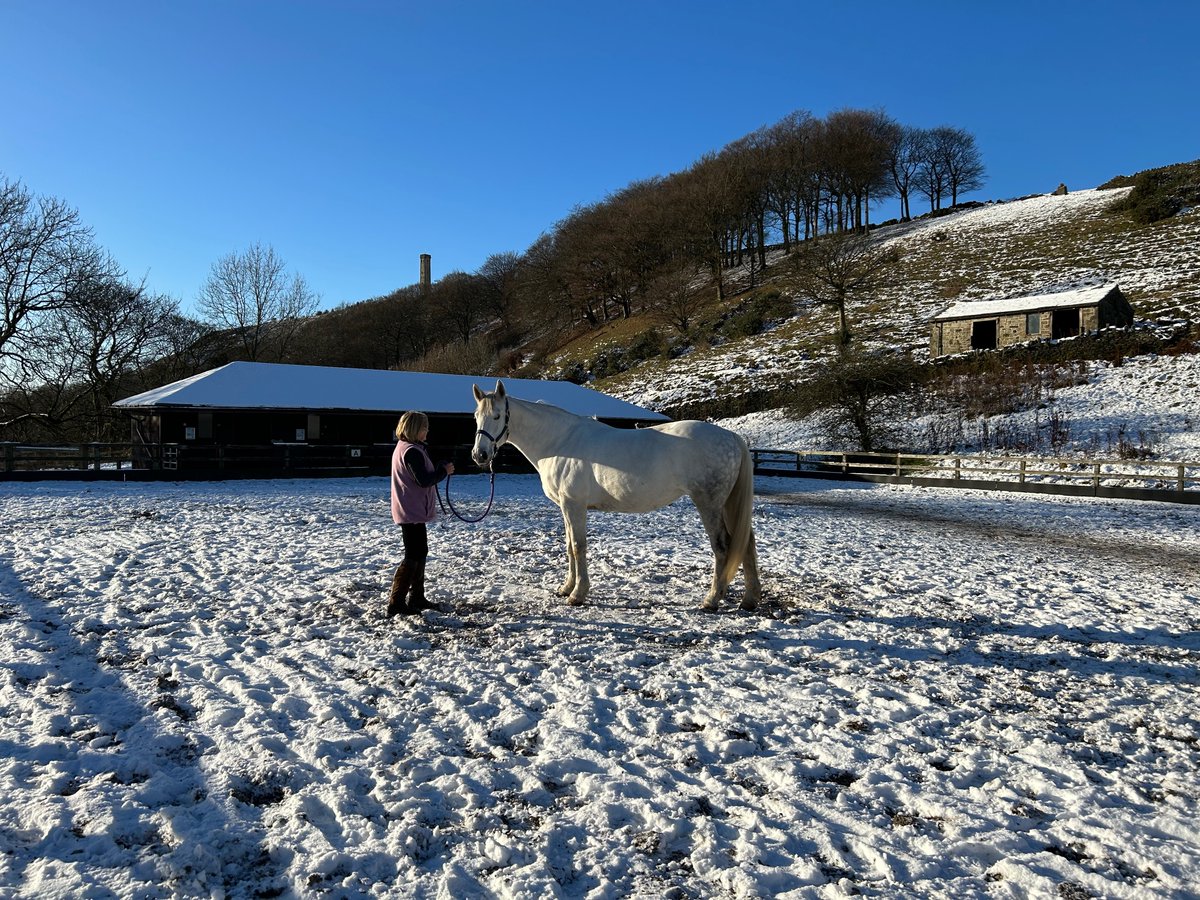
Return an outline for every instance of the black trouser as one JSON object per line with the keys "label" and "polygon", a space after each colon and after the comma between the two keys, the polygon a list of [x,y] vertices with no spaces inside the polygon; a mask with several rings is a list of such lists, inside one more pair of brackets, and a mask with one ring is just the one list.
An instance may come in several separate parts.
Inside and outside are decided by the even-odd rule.
{"label": "black trouser", "polygon": [[425,523],[406,523],[401,525],[405,555],[405,561],[413,565],[424,563],[428,555],[428,548],[427,527]]}

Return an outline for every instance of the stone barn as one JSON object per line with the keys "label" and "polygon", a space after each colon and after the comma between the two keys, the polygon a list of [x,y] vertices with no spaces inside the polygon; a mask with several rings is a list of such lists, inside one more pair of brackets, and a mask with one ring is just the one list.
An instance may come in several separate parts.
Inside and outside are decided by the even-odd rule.
{"label": "stone barn", "polygon": [[931,318],[930,354],[932,358],[976,350],[992,350],[1033,341],[1059,339],[1097,331],[1106,327],[1127,327],[1133,324],[1133,309],[1115,283],[1052,293],[1004,299],[958,302]]}
{"label": "stone barn", "polygon": [[[476,470],[468,455],[475,436],[473,384],[490,391],[496,378],[411,372],[237,362],[118,401],[113,407],[130,415],[135,467],[188,473],[261,474],[380,474],[387,471],[394,442],[393,429],[404,410],[421,410],[430,417],[430,449],[438,458],[453,459],[461,472]],[[526,379],[503,379],[513,396],[547,403],[621,428],[665,422],[669,417],[572,383]],[[497,462],[499,468],[526,469],[525,461],[513,448],[505,448]]]}

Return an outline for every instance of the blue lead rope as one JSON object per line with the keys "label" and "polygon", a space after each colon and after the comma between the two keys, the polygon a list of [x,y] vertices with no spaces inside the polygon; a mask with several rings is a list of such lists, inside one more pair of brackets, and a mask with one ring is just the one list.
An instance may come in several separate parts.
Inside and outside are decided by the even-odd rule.
{"label": "blue lead rope", "polygon": [[495,472],[489,465],[490,483],[490,489],[488,503],[482,514],[474,518],[463,516],[453,505],[450,494],[450,483],[451,475],[447,473],[445,488],[445,502],[443,502],[440,490],[435,486],[435,491],[440,505],[444,514],[452,514],[461,521],[467,523],[477,523],[483,520],[489,513],[493,504],[495,492]]}

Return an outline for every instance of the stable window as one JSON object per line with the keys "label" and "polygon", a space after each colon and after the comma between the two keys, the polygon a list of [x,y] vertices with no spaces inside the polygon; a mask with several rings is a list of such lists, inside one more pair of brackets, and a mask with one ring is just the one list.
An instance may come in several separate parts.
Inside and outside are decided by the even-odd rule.
{"label": "stable window", "polygon": [[1026,331],[1027,335],[1036,335],[1040,334],[1041,328],[1041,317],[1040,313],[1028,313],[1026,316]]}
{"label": "stable window", "polygon": [[972,323],[971,350],[989,350],[996,349],[998,344],[998,321],[994,320],[980,320]]}

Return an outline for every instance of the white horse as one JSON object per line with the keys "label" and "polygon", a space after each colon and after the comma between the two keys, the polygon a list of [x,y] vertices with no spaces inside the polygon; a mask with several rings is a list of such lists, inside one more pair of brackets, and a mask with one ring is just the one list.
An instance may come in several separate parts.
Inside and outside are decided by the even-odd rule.
{"label": "white horse", "polygon": [[752,523],[753,463],[744,439],[714,424],[697,421],[673,422],[642,429],[618,429],[552,406],[510,397],[499,380],[493,393],[485,393],[473,385],[477,431],[471,456],[480,467],[488,465],[504,443],[511,443],[537,468],[545,495],[560,507],[564,520],[569,575],[557,591],[573,606],[584,603],[590,587],[586,554],[587,510],[645,512],[667,505],[687,493],[698,510],[715,555],[713,579],[702,608],[715,611],[740,565],[744,570],[745,586],[742,609],[755,609],[761,593]]}

